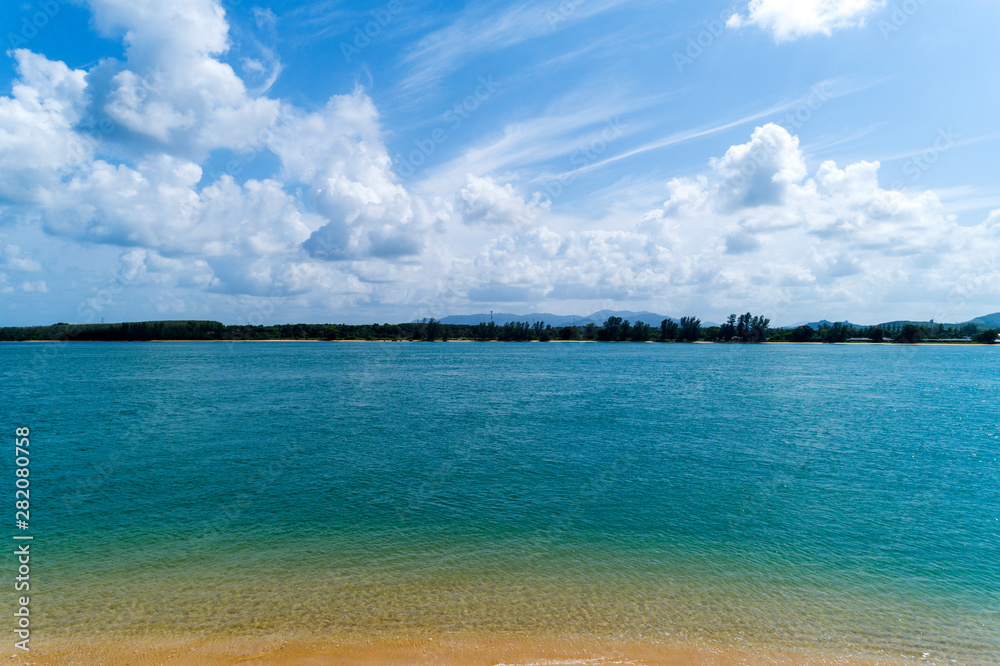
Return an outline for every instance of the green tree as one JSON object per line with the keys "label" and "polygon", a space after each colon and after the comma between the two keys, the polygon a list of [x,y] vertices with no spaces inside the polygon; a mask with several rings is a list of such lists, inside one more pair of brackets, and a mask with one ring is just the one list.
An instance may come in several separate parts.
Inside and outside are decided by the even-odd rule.
{"label": "green tree", "polygon": [[730,314],[725,324],[720,327],[719,337],[724,342],[731,342],[737,334],[737,315]]}
{"label": "green tree", "polygon": [[620,341],[626,341],[630,340],[632,332],[632,326],[629,320],[624,320],[622,323],[618,339]]}
{"label": "green tree", "polygon": [[815,332],[811,326],[806,325],[802,325],[793,330],[790,338],[792,342],[802,343],[809,342],[814,338]]}
{"label": "green tree", "polygon": [[747,337],[749,342],[760,343],[766,342],[768,338],[768,333],[770,320],[762,315],[753,317],[750,321]]}
{"label": "green tree", "polygon": [[536,321],[531,328],[533,337],[541,341],[546,342],[550,341],[551,337],[551,326],[546,327],[545,323],[542,321]]}
{"label": "green tree", "polygon": [[530,341],[532,338],[532,333],[530,325],[526,322],[506,322],[500,330],[499,335],[499,340],[516,341]]}
{"label": "green tree", "polygon": [[605,342],[620,341],[623,326],[623,322],[622,318],[615,316],[610,316],[605,322],[603,326],[597,333],[597,340]]}
{"label": "green tree", "polygon": [[923,337],[923,332],[920,327],[914,324],[905,324],[895,339],[895,341],[900,343],[913,344],[919,343]]}
{"label": "green tree", "polygon": [[660,331],[660,341],[665,342],[677,339],[679,328],[678,323],[670,319],[665,319],[661,322]]}
{"label": "green tree", "polygon": [[973,340],[982,344],[996,344],[998,341],[998,336],[1000,333],[996,330],[987,330],[973,336]]}
{"label": "green tree", "polygon": [[426,323],[425,332],[425,339],[432,342],[438,339],[444,339],[444,334],[441,322],[431,317]]}
{"label": "green tree", "polygon": [[977,324],[969,322],[962,325],[960,329],[960,334],[964,337],[971,337],[977,334],[979,330]]}
{"label": "green tree", "polygon": [[823,341],[825,343],[833,344],[846,342],[850,336],[850,329],[842,323],[839,322],[832,324],[830,328],[825,329],[821,332]]}
{"label": "green tree", "polygon": [[638,322],[631,328],[630,340],[633,342],[645,342],[649,340],[652,334],[651,326],[643,322]]}
{"label": "green tree", "polygon": [[700,338],[701,326],[701,320],[693,316],[681,317],[680,326],[679,340],[685,342],[695,342]]}
{"label": "green tree", "polygon": [[735,337],[741,342],[749,342],[750,329],[752,320],[752,315],[748,312],[738,317],[736,324],[736,333]]}

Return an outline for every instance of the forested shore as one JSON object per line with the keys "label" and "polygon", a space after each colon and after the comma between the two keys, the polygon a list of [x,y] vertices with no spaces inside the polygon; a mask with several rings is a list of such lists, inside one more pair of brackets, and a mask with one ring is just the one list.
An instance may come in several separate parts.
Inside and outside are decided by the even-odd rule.
{"label": "forested shore", "polygon": [[678,320],[664,319],[658,328],[642,322],[633,323],[618,317],[610,317],[601,325],[553,327],[540,321],[532,324],[521,322],[465,324],[447,324],[434,319],[398,324],[321,324],[227,325],[214,321],[160,321],[78,325],[63,323],[48,326],[0,327],[0,342],[63,341],[209,341],[321,340],[420,341],[459,340],[527,342],[531,341],[658,342],[705,342],[750,344],[768,342],[820,343],[914,343],[994,344],[1000,334],[997,330],[983,330],[974,324],[901,324],[864,327],[835,323],[819,327],[771,328],[768,318],[748,314],[732,315],[721,325],[705,326],[695,317],[683,317]]}

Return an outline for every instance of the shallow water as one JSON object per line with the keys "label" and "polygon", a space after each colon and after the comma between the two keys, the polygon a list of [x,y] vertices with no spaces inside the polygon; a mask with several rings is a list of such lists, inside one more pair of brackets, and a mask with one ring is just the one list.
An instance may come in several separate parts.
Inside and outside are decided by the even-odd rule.
{"label": "shallow water", "polygon": [[[1000,663],[1000,352],[984,347],[654,345],[419,343],[76,343],[68,345],[0,345],[5,427],[32,427],[32,532],[36,537],[35,624],[38,637],[84,635],[99,629],[123,636],[284,634],[402,636],[456,634],[622,637],[770,647],[854,650],[939,662]],[[1,461],[10,479],[13,457]]]}

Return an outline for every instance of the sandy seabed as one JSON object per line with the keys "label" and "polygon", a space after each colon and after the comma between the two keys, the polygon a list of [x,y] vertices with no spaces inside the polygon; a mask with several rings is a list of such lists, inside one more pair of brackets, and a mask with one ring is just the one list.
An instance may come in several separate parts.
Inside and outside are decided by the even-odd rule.
{"label": "sandy seabed", "polygon": [[27,653],[8,647],[3,654],[3,663],[26,664],[136,666],[167,664],[216,665],[309,665],[335,664],[373,666],[412,665],[477,666],[548,666],[655,665],[763,666],[767,665],[864,666],[888,665],[901,666],[912,662],[869,655],[804,651],[798,652],[736,647],[690,646],[667,643],[580,639],[469,637],[437,637],[425,639],[391,639],[305,640],[296,638],[205,640],[176,639],[144,640],[115,639],[106,641],[87,639],[40,641]]}

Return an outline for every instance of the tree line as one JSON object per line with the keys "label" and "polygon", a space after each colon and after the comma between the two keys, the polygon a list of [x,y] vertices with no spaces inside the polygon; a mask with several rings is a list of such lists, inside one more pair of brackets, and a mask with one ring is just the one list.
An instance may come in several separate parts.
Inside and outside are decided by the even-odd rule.
{"label": "tree line", "polygon": [[227,325],[214,321],[166,321],[76,325],[61,323],[50,326],[0,328],[0,341],[124,341],[179,340],[252,341],[281,340],[358,340],[415,341],[461,340],[519,342],[564,340],[607,342],[708,342],[729,343],[798,342],[841,343],[855,341],[914,343],[933,341],[968,341],[986,344],[996,343],[1000,332],[994,330],[980,331],[975,324],[954,325],[901,323],[870,327],[856,327],[843,323],[832,323],[817,329],[807,325],[791,328],[771,329],[768,317],[746,313],[741,315],[731,314],[722,325],[703,327],[701,320],[693,316],[662,320],[659,327],[611,316],[601,325],[553,327],[542,322],[482,322],[476,325],[447,324],[433,318],[401,324],[321,324]]}
{"label": "tree line", "polygon": [[775,333],[774,341],[801,342],[843,343],[850,341],[864,341],[876,343],[891,342],[913,344],[924,342],[974,342],[984,344],[996,343],[1000,331],[994,330],[980,331],[977,325],[970,323],[958,325],[899,323],[868,327],[857,327],[844,323],[833,323],[818,330],[806,325],[791,329],[783,329]]}

